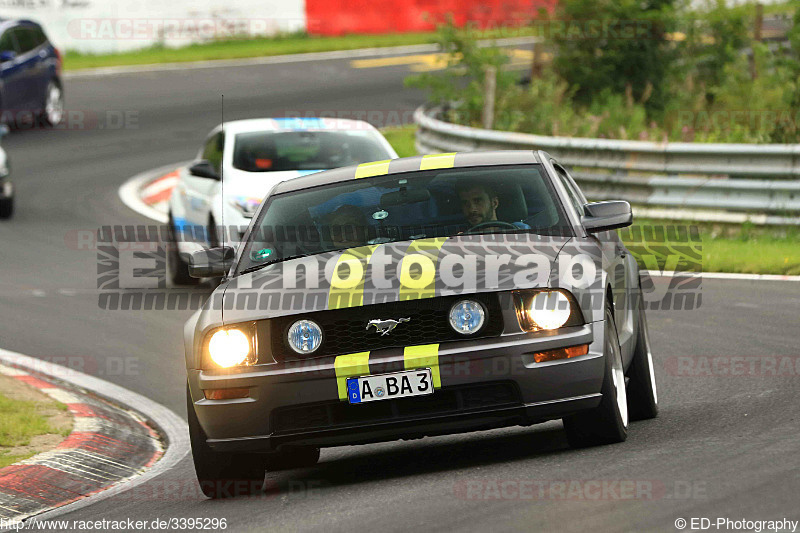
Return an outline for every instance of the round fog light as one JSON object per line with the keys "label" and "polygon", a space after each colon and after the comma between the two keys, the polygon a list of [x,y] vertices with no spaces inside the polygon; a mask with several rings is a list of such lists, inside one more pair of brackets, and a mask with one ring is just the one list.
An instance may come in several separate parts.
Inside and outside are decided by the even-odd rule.
{"label": "round fog light", "polygon": [[288,333],[288,342],[291,348],[296,352],[300,354],[309,354],[318,349],[322,342],[322,330],[316,323],[310,320],[299,320],[290,327]]}
{"label": "round fog light", "polygon": [[479,302],[471,300],[462,300],[455,304],[451,309],[449,315],[449,321],[452,328],[460,334],[469,335],[476,333],[483,326],[485,318],[485,311],[483,307]]}

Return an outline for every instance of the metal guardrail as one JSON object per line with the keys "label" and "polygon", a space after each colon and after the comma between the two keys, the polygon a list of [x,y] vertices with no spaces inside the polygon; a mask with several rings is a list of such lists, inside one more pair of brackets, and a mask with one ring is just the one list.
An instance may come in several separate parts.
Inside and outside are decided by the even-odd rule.
{"label": "metal guardrail", "polygon": [[662,143],[600,139],[553,137],[482,129],[452,124],[438,119],[439,108],[419,107],[413,117],[418,126],[415,143],[418,153],[425,154],[442,152],[508,149],[540,149],[548,151],[562,163],[573,168],[572,174],[588,196],[594,199],[626,199],[637,207],[641,214],[652,217],[733,222],[749,221],[759,224],[800,224],[800,145],[778,145],[687,143]]}

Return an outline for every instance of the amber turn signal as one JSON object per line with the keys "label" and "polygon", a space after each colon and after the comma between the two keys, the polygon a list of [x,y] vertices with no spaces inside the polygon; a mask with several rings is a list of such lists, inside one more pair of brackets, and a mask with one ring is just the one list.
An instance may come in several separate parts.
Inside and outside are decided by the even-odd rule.
{"label": "amber turn signal", "polygon": [[207,389],[203,391],[206,399],[211,400],[222,400],[231,399],[248,398],[250,394],[249,388],[230,388],[226,389]]}
{"label": "amber turn signal", "polygon": [[588,354],[588,344],[584,344],[580,345],[540,352],[534,354],[534,360],[538,363],[562,359],[566,359]]}

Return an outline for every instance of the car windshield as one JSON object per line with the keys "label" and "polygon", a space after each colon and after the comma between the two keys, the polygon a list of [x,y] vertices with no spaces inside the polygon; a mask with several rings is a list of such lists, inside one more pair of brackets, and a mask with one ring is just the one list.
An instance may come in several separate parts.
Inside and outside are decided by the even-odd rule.
{"label": "car windshield", "polygon": [[530,232],[546,235],[562,235],[569,231],[562,208],[540,165],[503,166],[460,168],[399,174],[347,181],[273,196],[261,211],[244,248],[237,272],[249,271],[267,264],[291,258],[367,245],[471,233]]}
{"label": "car windshield", "polygon": [[393,158],[378,132],[368,129],[347,131],[275,131],[240,133],[235,136],[233,155],[233,167],[248,172],[267,172],[297,170],[324,170],[371,161]]}

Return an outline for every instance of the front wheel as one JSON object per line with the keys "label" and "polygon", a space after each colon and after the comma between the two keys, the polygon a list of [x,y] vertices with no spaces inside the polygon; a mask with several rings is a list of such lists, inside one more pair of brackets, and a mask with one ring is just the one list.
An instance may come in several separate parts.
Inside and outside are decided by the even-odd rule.
{"label": "front wheel", "polygon": [[188,420],[192,453],[196,474],[201,490],[206,497],[214,499],[248,495],[261,491],[265,480],[266,460],[264,455],[254,454],[222,452],[215,452],[207,443],[207,438],[197,418],[187,384],[187,398]]}
{"label": "front wheel", "polygon": [[640,291],[639,304],[637,340],[631,365],[629,369],[628,402],[631,420],[642,420],[655,418],[658,413],[658,404],[657,389],[647,321],[644,309],[644,299]]}
{"label": "front wheel", "polygon": [[63,91],[61,87],[55,80],[51,80],[48,84],[46,91],[42,114],[42,118],[48,126],[56,126],[63,120],[64,108],[63,95]]}
{"label": "front wheel", "polygon": [[628,409],[625,376],[618,336],[612,311],[609,304],[605,311],[604,354],[605,368],[601,402],[598,407],[564,418],[563,422],[569,444],[573,447],[584,447],[622,442],[627,439],[628,429]]}

